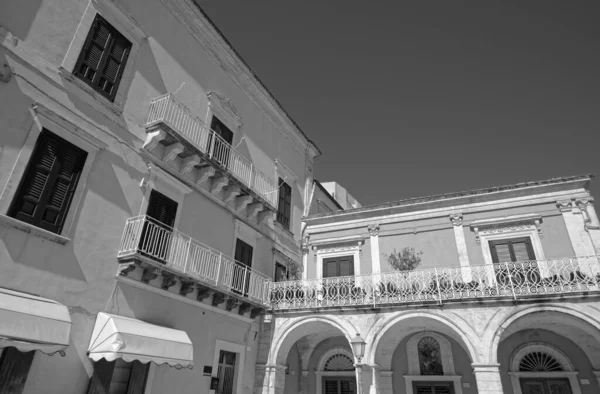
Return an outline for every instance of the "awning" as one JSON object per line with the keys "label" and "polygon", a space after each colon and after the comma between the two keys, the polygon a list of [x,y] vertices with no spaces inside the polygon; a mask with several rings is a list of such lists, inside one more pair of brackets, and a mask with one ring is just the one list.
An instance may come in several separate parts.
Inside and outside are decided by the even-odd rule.
{"label": "awning", "polygon": [[120,358],[128,362],[137,360],[143,363],[154,362],[159,365],[165,363],[178,368],[186,367],[191,369],[193,365],[193,346],[186,332],[151,324],[136,319],[100,312],[97,316],[88,351],[88,355],[92,360],[97,361],[103,358],[110,361]]}
{"label": "awning", "polygon": [[48,299],[16,291],[0,288],[0,348],[13,346],[23,352],[38,350],[50,354],[59,352],[64,356],[64,350],[69,344],[71,325],[70,315],[67,307],[55,301]]}

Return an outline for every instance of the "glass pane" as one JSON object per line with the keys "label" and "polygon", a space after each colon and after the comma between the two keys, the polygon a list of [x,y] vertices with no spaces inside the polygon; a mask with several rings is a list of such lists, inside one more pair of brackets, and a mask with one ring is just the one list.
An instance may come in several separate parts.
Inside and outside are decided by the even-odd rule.
{"label": "glass pane", "polygon": [[511,257],[509,244],[496,244],[495,247],[496,253],[498,260],[499,263],[508,262],[512,262]]}
{"label": "glass pane", "polygon": [[513,242],[512,245],[516,260],[517,261],[525,261],[529,260],[534,259],[534,257],[529,255],[528,245],[525,241],[522,241],[518,242]]}

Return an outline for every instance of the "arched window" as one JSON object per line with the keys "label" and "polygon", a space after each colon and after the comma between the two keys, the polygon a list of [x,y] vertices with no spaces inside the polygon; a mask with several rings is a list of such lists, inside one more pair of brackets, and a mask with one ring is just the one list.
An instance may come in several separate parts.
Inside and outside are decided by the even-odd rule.
{"label": "arched window", "polygon": [[523,356],[519,364],[519,372],[551,372],[564,371],[564,369],[560,363],[552,356],[545,352],[538,351],[534,351]]}
{"label": "arched window", "polygon": [[440,345],[436,339],[430,336],[425,336],[419,341],[417,346],[420,371],[421,375],[444,375],[441,354]]}
{"label": "arched window", "polygon": [[335,354],[328,359],[325,364],[324,371],[354,371],[354,365],[351,359],[347,355],[341,354]]}

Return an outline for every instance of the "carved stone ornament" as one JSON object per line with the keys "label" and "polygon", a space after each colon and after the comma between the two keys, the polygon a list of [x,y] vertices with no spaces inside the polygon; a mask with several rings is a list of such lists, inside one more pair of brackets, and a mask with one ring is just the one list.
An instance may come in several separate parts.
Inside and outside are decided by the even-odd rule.
{"label": "carved stone ornament", "polygon": [[453,226],[462,226],[463,223],[463,219],[462,214],[454,214],[449,216],[450,220]]}
{"label": "carved stone ornament", "polygon": [[571,211],[573,207],[573,204],[571,200],[558,200],[556,204],[560,211],[563,212],[567,211]]}
{"label": "carved stone ornament", "polygon": [[541,219],[535,219],[530,222],[524,222],[516,223],[509,225],[487,226],[482,229],[475,227],[473,229],[475,233],[477,245],[481,242],[480,236],[483,235],[497,234],[514,232],[531,230],[535,229],[537,231],[540,238],[543,238],[543,235],[541,227]]}
{"label": "carved stone ornament", "polygon": [[379,224],[369,224],[368,227],[369,236],[371,237],[375,237],[379,235],[379,233],[380,229]]}
{"label": "carved stone ornament", "polygon": [[209,105],[212,111],[218,115],[225,116],[230,120],[235,122],[238,127],[242,126],[243,123],[236,109],[232,103],[231,100],[217,93],[213,92],[209,92],[207,95],[209,101]]}
{"label": "carved stone ornament", "polygon": [[307,254],[310,248],[309,242],[310,238],[310,234],[308,234],[302,237],[301,247],[303,254]]}

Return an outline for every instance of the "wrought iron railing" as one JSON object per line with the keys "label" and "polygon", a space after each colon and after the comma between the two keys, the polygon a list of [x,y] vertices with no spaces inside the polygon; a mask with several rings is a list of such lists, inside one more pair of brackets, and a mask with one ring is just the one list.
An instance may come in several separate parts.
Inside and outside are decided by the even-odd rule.
{"label": "wrought iron railing", "polygon": [[250,161],[212,130],[198,117],[193,114],[186,106],[181,103],[170,93],[151,100],[146,127],[158,123],[164,123],[177,133],[201,152],[217,162],[231,173],[237,179],[252,190],[274,208],[278,205],[278,188],[276,182],[255,168]]}
{"label": "wrought iron railing", "polygon": [[190,237],[147,216],[140,216],[127,219],[117,258],[123,258],[138,255],[165,266],[165,267],[216,288],[225,290],[241,297],[247,297],[261,304],[265,303],[270,278]]}
{"label": "wrought iron railing", "polygon": [[378,306],[420,302],[438,302],[492,298],[518,298],[545,295],[600,291],[600,269],[599,256],[589,256],[556,259],[552,260],[514,262],[477,266],[427,269],[399,272],[281,282],[270,282],[269,299],[271,308],[275,310],[354,306]]}

